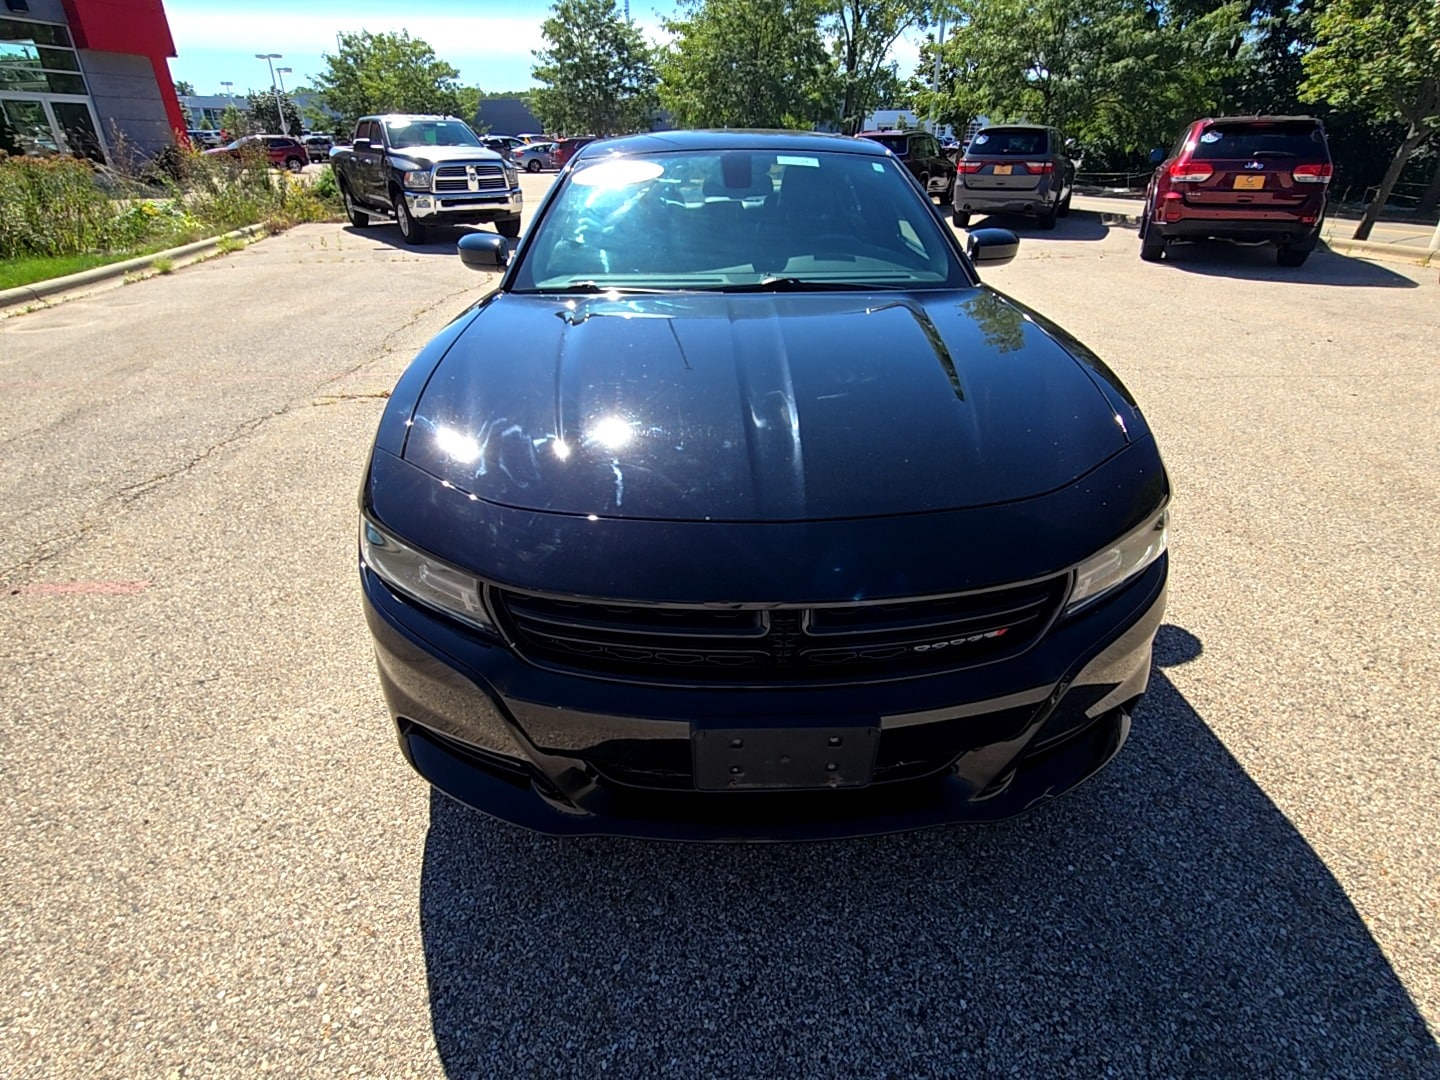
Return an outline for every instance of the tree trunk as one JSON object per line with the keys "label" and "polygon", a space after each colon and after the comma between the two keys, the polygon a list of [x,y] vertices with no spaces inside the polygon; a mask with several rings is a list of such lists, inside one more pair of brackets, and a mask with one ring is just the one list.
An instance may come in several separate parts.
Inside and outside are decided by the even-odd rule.
{"label": "tree trunk", "polygon": [[1407,135],[1398,148],[1374,198],[1367,208],[1352,237],[1357,240],[1367,240],[1374,225],[1384,207],[1410,156],[1430,133],[1427,129],[1418,129],[1412,124]]}
{"label": "tree trunk", "polygon": [[1436,166],[1431,179],[1421,198],[1419,209],[1420,215],[1427,217],[1435,212],[1440,202],[1440,148],[1437,147]]}

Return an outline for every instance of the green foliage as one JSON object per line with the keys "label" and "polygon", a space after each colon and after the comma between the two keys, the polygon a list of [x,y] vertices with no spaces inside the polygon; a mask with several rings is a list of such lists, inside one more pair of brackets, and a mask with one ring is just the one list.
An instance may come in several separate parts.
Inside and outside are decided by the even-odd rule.
{"label": "green foliage", "polygon": [[562,134],[615,135],[646,129],[655,107],[656,76],[651,50],[635,26],[626,21],[613,0],[557,0],[542,27],[546,48],[536,51],[532,76],[541,86],[529,93],[529,104],[548,131]]}
{"label": "green foliage", "polygon": [[931,15],[932,0],[832,0],[824,25],[831,38],[841,91],[840,115],[842,130],[852,134],[859,130],[866,115],[882,101],[881,94],[893,85],[894,68],[885,61],[892,47],[906,31],[926,24]]}
{"label": "green foliage", "polygon": [[261,133],[254,127],[249,113],[232,106],[227,106],[221,117],[220,129],[229,135],[231,139],[236,139],[248,134],[256,134]]}
{"label": "green foliage", "polygon": [[1246,16],[1240,0],[1212,6],[1185,3],[1181,0],[960,0],[954,32],[943,45],[941,92],[929,92],[933,46],[927,50],[912,82],[916,107],[927,116],[932,109],[951,122],[983,115],[993,121],[1026,121],[1053,124],[1089,145],[1132,157],[1170,140],[1183,124],[1194,117],[1224,111],[1225,85],[1243,63]]}
{"label": "green foliage", "polygon": [[193,84],[188,81],[182,80],[178,80],[173,83],[175,91],[178,96],[195,96],[195,91]]}
{"label": "green foliage", "polygon": [[809,128],[818,121],[834,120],[841,88],[818,28],[825,15],[824,0],[693,0],[682,19],[667,20],[665,26],[675,39],[660,62],[659,100],[683,127]]}
{"label": "green foliage", "polygon": [[[292,136],[299,135],[303,129],[299,110],[288,94],[276,90],[256,93],[249,96],[249,121],[257,133],[280,134],[287,131]],[[285,119],[285,126],[281,125],[281,109]],[[277,109],[277,93],[280,105]]]}
{"label": "green foliage", "polygon": [[332,167],[328,164],[320,165],[320,171],[311,184],[311,191],[318,197],[329,200],[335,200],[338,206],[340,198],[338,183]]}
{"label": "green foliage", "polygon": [[1363,111],[1377,118],[1399,120],[1415,129],[1440,130],[1440,0],[1328,0],[1315,17],[1315,45],[1303,58],[1303,100]]}
{"label": "green foliage", "polygon": [[0,260],[136,254],[159,250],[263,221],[276,229],[300,222],[337,219],[342,209],[333,181],[327,188],[324,174],[315,186],[271,168],[267,155],[259,149],[239,160],[178,148],[173,152],[170,175],[154,173],[103,180],[90,163],[70,158],[0,157]]}
{"label": "green foliage", "polygon": [[1377,120],[1399,121],[1405,128],[1375,196],[1355,232],[1355,238],[1366,239],[1413,152],[1440,130],[1440,0],[1329,0],[1314,17],[1315,44],[1302,59],[1305,79],[1300,92],[1304,100],[1350,109]]}
{"label": "green foliage", "polygon": [[340,115],[340,128],[348,133],[361,116],[390,112],[440,114],[464,117],[457,69],[437,58],[429,44],[406,33],[373,33],[363,30],[357,33],[340,33],[338,54],[324,56],[327,69],[314,79],[316,92],[327,107]]}

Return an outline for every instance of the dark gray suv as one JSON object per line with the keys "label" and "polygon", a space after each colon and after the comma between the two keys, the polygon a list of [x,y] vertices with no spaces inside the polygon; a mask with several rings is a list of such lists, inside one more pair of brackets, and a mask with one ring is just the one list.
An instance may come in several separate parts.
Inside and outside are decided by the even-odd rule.
{"label": "dark gray suv", "polygon": [[1035,215],[1040,229],[1053,229],[1057,218],[1069,213],[1076,167],[1071,158],[1070,144],[1055,128],[1032,125],[1000,125],[981,129],[974,137],[959,162],[952,201],[954,225],[968,227],[972,213],[1014,213]]}

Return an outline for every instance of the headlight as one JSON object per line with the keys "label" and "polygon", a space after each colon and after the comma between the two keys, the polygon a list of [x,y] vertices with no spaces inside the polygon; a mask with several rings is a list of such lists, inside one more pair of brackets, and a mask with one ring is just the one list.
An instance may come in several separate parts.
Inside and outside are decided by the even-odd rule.
{"label": "headlight", "polygon": [[432,175],[431,170],[426,169],[422,170],[407,171],[402,174],[403,185],[407,188],[416,188],[429,190],[432,182]]}
{"label": "headlight", "polygon": [[1072,614],[1140,574],[1167,550],[1168,536],[1168,507],[1109,547],[1081,563],[1076,572],[1076,581],[1065,614]]}
{"label": "headlight", "polygon": [[504,163],[504,171],[507,183],[513,187],[518,181],[518,174],[516,169],[511,163]]}
{"label": "headlight", "polygon": [[477,578],[408,545],[362,518],[360,533],[360,551],[365,564],[391,587],[428,606],[436,608],[465,623],[493,634],[496,630],[484,608],[481,598],[481,584]]}

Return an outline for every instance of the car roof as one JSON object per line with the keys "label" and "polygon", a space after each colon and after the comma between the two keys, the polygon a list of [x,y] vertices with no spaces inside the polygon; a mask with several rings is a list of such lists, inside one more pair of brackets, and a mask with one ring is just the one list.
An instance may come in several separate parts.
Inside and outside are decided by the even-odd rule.
{"label": "car roof", "polygon": [[1261,123],[1313,123],[1319,126],[1320,120],[1314,116],[1302,115],[1277,115],[1258,114],[1254,115],[1228,116],[1202,118],[1198,122],[1208,124]]}
{"label": "car roof", "polygon": [[1047,125],[1026,123],[998,123],[984,126],[980,131],[1003,130],[1030,131],[1046,131],[1050,130]]}
{"label": "car roof", "polygon": [[858,136],[866,138],[879,135],[891,136],[913,134],[926,132],[919,132],[914,129],[878,129],[860,132]]}
{"label": "car roof", "polygon": [[646,133],[607,139],[584,147],[580,152],[588,157],[604,153],[639,154],[681,150],[719,150],[842,152],[883,157],[890,151],[874,141],[835,134],[771,130],[728,129],[724,130],[690,130]]}

